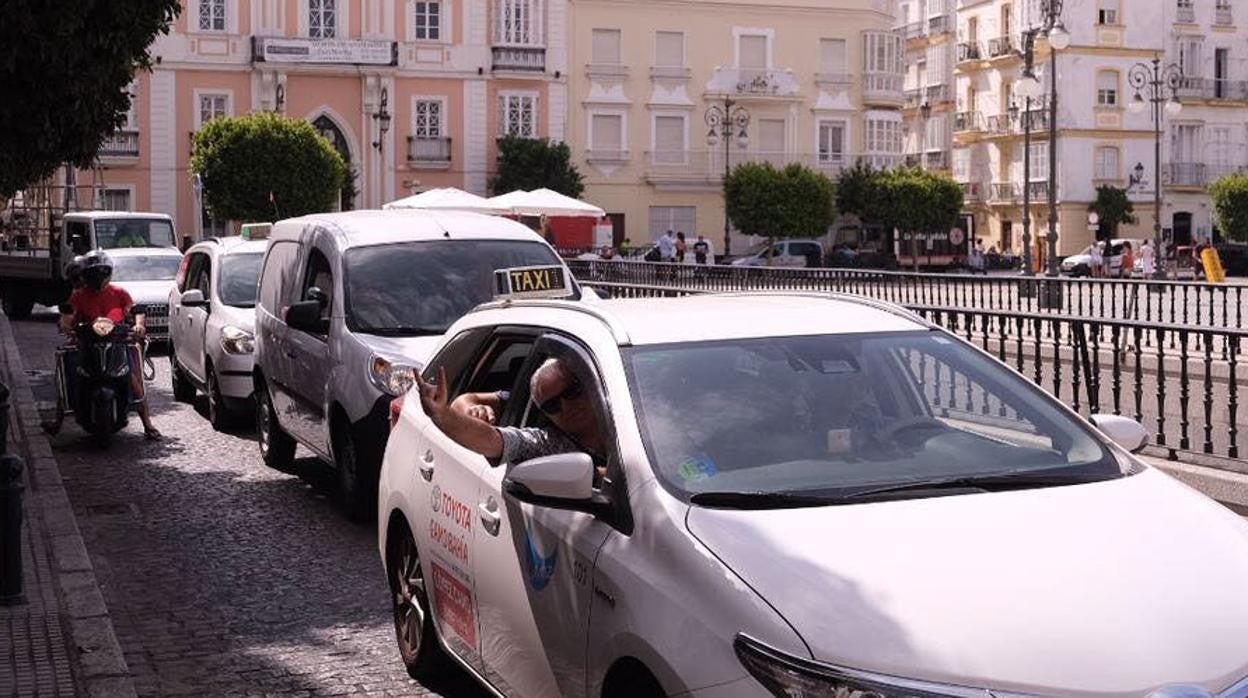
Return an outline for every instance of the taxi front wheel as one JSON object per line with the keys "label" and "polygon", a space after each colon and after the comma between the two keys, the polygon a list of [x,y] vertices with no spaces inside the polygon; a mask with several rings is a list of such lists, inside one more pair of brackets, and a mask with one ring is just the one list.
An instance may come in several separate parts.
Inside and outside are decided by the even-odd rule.
{"label": "taxi front wheel", "polygon": [[445,672],[451,666],[438,641],[428,599],[428,590],[423,574],[419,554],[411,533],[405,529],[393,535],[387,567],[391,592],[394,624],[401,657],[409,676],[418,680],[432,678]]}

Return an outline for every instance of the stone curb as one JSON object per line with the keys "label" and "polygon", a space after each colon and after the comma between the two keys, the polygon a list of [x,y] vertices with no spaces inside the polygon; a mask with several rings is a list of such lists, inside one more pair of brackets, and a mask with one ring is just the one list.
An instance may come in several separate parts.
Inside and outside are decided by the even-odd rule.
{"label": "stone curb", "polygon": [[12,446],[26,459],[28,483],[27,514],[50,550],[53,570],[57,579],[59,612],[67,619],[74,673],[80,691],[90,697],[127,698],[137,695],[92,565],[49,442],[43,432],[34,398],[8,318],[0,314],[0,349],[5,357],[0,372],[11,391],[10,404]]}

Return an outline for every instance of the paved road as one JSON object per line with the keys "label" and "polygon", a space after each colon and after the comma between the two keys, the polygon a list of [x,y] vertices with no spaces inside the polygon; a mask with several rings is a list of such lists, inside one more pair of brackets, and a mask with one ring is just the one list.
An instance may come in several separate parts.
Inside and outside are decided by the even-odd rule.
{"label": "paved road", "polygon": [[[372,528],[349,524],[333,506],[333,476],[310,459],[299,460],[297,476],[264,468],[251,433],[214,433],[198,409],[171,400],[167,359],[156,357],[159,374],[152,390],[155,419],[168,438],[155,444],[143,441],[136,421],[105,453],[95,448],[71,422],[52,443],[139,695],[429,695],[432,689],[448,696],[482,696],[464,675],[448,677],[443,684],[426,688],[409,680],[399,660],[390,619],[389,602]],[[35,370],[36,399],[50,399],[54,322],[49,316],[12,323],[27,370]]]}

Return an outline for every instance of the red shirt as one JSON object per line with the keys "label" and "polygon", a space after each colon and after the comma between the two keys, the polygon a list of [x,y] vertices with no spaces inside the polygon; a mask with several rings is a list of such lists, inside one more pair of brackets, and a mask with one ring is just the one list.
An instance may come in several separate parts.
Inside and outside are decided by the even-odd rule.
{"label": "red shirt", "polygon": [[135,303],[129,293],[120,287],[110,284],[97,292],[84,287],[76,290],[69,297],[69,303],[74,310],[74,322],[91,322],[100,317],[107,317],[115,323],[121,323]]}

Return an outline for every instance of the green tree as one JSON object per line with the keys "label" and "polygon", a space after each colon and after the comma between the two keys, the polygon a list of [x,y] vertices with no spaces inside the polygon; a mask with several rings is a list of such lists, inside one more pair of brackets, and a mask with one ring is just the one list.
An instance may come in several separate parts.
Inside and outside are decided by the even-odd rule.
{"label": "green tree", "polygon": [[346,184],[347,168],[340,154],[310,123],[269,112],[259,112],[239,117],[213,119],[194,135],[191,169],[203,178],[205,205],[220,220],[265,221],[331,210]]}
{"label": "green tree", "polygon": [[1248,173],[1239,172],[1224,176],[1214,182],[1209,188],[1217,216],[1219,229],[1226,238],[1240,242],[1248,242]]}
{"label": "green tree", "polygon": [[779,238],[802,237],[816,237],[824,235],[835,217],[835,186],[826,176],[800,165],[792,164],[779,171],[769,163],[747,163],[735,167],[723,183],[728,216],[738,230],[747,235],[767,237],[772,242]]}
{"label": "green tree", "polygon": [[137,69],[150,69],[149,47],[158,34],[167,33],[169,24],[182,9],[178,0],[75,0],[71,2],[49,2],[45,0],[6,0],[0,30],[0,93],[6,96],[0,103],[0,195],[5,197],[52,174],[59,165],[68,162],[85,168],[91,164],[105,136],[122,124],[130,103],[125,90]]}
{"label": "green tree", "polygon": [[509,135],[497,140],[499,150],[497,172],[489,184],[492,193],[498,195],[521,189],[528,191],[541,188],[547,188],[573,198],[579,198],[584,189],[582,176],[572,162],[571,151],[566,143],[553,143],[546,139],[523,138]]}
{"label": "green tree", "polygon": [[916,168],[903,168],[887,172],[881,179],[883,208],[879,222],[897,230],[909,237],[909,248],[915,269],[918,269],[917,238],[919,234],[947,231],[957,226],[964,201],[961,187],[948,176]]}
{"label": "green tree", "polygon": [[836,209],[844,213],[851,213],[866,222],[880,222],[876,220],[884,211],[882,182],[887,172],[875,169],[865,162],[859,161],[841,174],[836,184]]}
{"label": "green tree", "polygon": [[1115,237],[1119,226],[1123,224],[1136,224],[1136,218],[1133,214],[1134,209],[1125,189],[1108,185],[1097,186],[1097,195],[1095,200],[1088,209],[1098,215],[1100,231],[1106,231],[1109,237]]}

